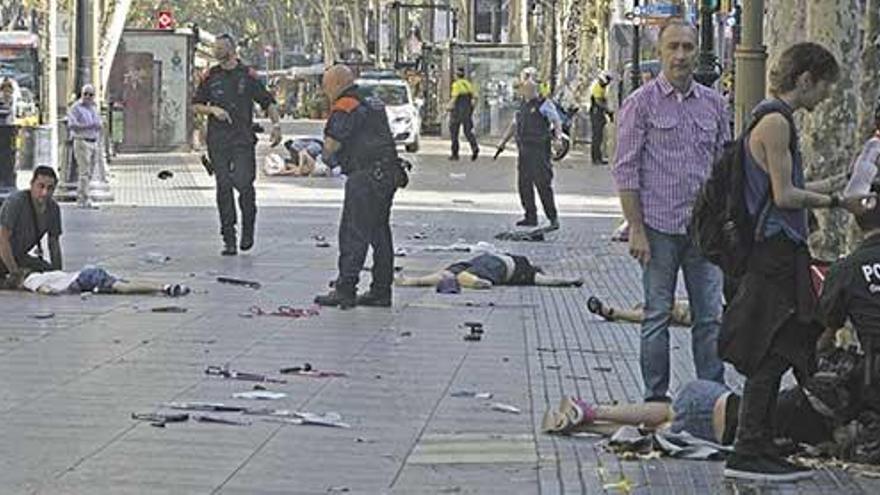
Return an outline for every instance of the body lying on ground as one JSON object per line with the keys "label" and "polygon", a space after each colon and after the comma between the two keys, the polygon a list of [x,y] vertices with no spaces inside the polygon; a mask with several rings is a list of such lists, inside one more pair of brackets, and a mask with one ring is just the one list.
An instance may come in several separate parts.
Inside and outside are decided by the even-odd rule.
{"label": "body lying on ground", "polygon": [[[644,306],[641,302],[637,304],[630,309],[622,308],[617,308],[604,304],[597,296],[591,296],[587,301],[587,307],[590,312],[599,316],[607,321],[618,322],[643,323],[644,318]],[[692,321],[690,307],[688,301],[674,301],[671,313],[671,324],[679,326],[692,326]]]}
{"label": "body lying on ground", "polygon": [[77,272],[51,271],[30,274],[25,277],[19,286],[5,288],[23,290],[46,295],[75,294],[90,292],[98,294],[162,294],[174,297],[183,296],[189,294],[190,290],[185,284],[169,284],[140,280],[129,280],[112,275],[102,268],[89,266]]}
{"label": "body lying on ground", "polygon": [[566,278],[544,274],[541,268],[533,265],[526,257],[507,253],[494,253],[486,252],[465,261],[459,261],[439,271],[419,277],[398,276],[394,283],[399,286],[436,286],[445,280],[454,280],[462,287],[474,289],[487,289],[497,285],[525,285],[578,287],[583,284],[583,278]]}
{"label": "body lying on ground", "polygon": [[[821,454],[866,463],[880,463],[880,428],[875,391],[863,383],[865,357],[853,349],[835,348],[819,357],[816,373],[800,385],[785,388],[779,393],[774,410],[772,429],[777,445],[796,449],[803,444],[813,446]],[[567,434],[583,432],[611,435],[623,426],[634,426],[650,430],[667,430],[673,433],[687,432],[700,439],[724,445],[732,445],[739,420],[740,396],[725,385],[705,380],[695,380],[682,385],[672,402],[653,402],[606,405],[592,405],[580,398],[563,397],[558,408],[546,412],[542,426],[544,433]]]}

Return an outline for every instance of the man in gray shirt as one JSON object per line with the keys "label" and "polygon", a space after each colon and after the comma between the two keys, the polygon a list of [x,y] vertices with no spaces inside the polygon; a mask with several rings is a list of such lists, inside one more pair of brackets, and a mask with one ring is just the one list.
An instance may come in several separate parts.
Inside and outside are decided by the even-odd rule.
{"label": "man in gray shirt", "polygon": [[[5,285],[16,286],[27,272],[37,272],[62,269],[62,257],[59,239],[62,232],[60,208],[52,197],[57,183],[57,175],[51,167],[41,166],[35,169],[29,190],[18,191],[10,195],[0,208],[0,278],[8,278]],[[48,233],[48,245],[51,263],[47,263],[42,255],[41,240]],[[31,256],[30,252],[37,247],[37,256]]]}

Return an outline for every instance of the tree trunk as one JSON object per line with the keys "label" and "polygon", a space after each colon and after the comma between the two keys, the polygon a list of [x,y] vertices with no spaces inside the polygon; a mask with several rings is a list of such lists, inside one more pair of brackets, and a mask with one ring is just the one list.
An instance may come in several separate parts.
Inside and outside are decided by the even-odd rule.
{"label": "tree trunk", "polygon": [[880,0],[866,0],[866,6],[864,14],[864,30],[861,55],[861,77],[859,89],[861,106],[859,114],[858,135],[860,140],[867,140],[874,131],[874,108],[877,102],[878,91],[877,84],[880,79],[880,51],[878,45],[880,34]]}
{"label": "tree trunk", "polygon": [[364,27],[363,12],[367,12],[363,0],[350,0],[351,2],[348,8],[352,27],[351,37],[352,41],[352,47],[357,48],[366,59],[367,55],[367,46]]}
{"label": "tree trunk", "polygon": [[[804,119],[805,124],[801,133],[804,162],[807,167],[808,180],[818,179],[846,171],[856,147],[856,124],[852,116],[858,112],[859,37],[858,21],[859,11],[859,0],[824,0],[820,2],[809,1],[807,12],[807,34],[809,39],[825,46],[834,53],[842,69],[839,79],[829,98]],[[843,252],[846,236],[848,215],[840,210],[815,210],[819,225],[818,230],[811,236],[810,243],[814,256],[824,259],[835,259]]]}

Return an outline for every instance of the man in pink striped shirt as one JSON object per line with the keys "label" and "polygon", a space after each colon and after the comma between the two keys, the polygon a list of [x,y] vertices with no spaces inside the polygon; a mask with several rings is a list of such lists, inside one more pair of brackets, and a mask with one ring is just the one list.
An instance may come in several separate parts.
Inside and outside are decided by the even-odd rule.
{"label": "man in pink striped shirt", "polygon": [[645,305],[645,316],[641,331],[641,365],[646,401],[668,401],[669,371],[669,327],[679,269],[683,270],[693,317],[692,346],[697,377],[723,383],[724,367],[716,351],[722,308],[721,296],[723,279],[721,271],[702,256],[686,233],[692,207],[700,187],[708,177],[713,163],[730,137],[729,119],[724,98],[715,91],[692,81],[697,54],[697,34],[694,28],[681,19],[674,19],[661,30],[659,44],[662,73],[629,96],[618,113],[618,142],[613,173],[618,188],[625,217],[630,226],[629,253],[642,264]]}

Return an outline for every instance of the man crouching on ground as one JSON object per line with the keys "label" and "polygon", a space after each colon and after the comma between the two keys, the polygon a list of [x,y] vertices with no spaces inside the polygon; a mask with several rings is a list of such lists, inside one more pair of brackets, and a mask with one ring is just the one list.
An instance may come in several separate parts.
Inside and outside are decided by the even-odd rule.
{"label": "man crouching on ground", "polygon": [[[62,269],[62,255],[59,239],[62,232],[60,209],[53,196],[57,181],[57,175],[51,167],[39,166],[34,171],[29,190],[18,191],[10,195],[0,208],[0,285],[19,286],[26,272],[38,272]],[[43,257],[41,239],[48,233],[48,244],[51,263],[47,263]],[[36,246],[37,257],[29,254]]]}

